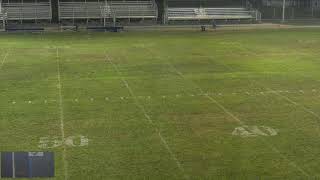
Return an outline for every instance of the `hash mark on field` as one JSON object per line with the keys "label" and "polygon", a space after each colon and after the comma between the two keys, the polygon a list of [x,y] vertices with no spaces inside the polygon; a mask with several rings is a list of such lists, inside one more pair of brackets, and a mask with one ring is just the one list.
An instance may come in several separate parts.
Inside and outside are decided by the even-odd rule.
{"label": "hash mark on field", "polygon": [[[141,105],[139,101],[137,96],[134,93],[126,79],[123,77],[122,72],[121,72],[116,64],[112,62],[111,58],[106,54],[106,59],[113,67],[120,77],[122,82],[125,86],[129,92],[135,103],[137,107],[141,110],[145,117],[155,130],[157,133],[162,143],[170,155],[171,157],[175,162],[178,168],[183,174],[185,179],[189,179],[189,178],[185,172],[185,171],[179,160],[178,160],[176,156],[172,151],[166,140],[165,140],[161,134],[160,130],[154,124],[152,120],[146,111],[143,105]],[[148,96],[148,97],[152,98],[149,96]]]}
{"label": "hash mark on field", "polygon": [[1,63],[0,64],[0,70],[1,70],[3,66],[6,61],[9,54],[8,52],[8,50],[2,59]]}
{"label": "hash mark on field", "polygon": [[[60,127],[62,139],[62,141],[65,141],[64,122],[64,113],[63,104],[62,89],[61,78],[60,67],[60,63],[59,50],[60,49],[56,48],[56,56],[57,72],[58,86],[59,102],[60,120]],[[64,179],[67,180],[68,178],[68,170],[66,158],[66,147],[67,146],[63,145],[63,151],[62,155],[64,168]]]}
{"label": "hash mark on field", "polygon": [[[284,155],[271,143],[270,144],[263,139],[262,139],[268,146],[272,148],[273,151],[277,153],[284,159],[289,162],[290,165],[292,166],[304,175],[304,176],[309,177],[311,176],[301,168],[293,161],[288,158]],[[280,90],[281,91],[276,91],[270,88],[266,88],[262,83],[262,85],[258,82],[257,82],[254,80],[249,79],[247,80],[252,81],[256,83],[256,84],[260,84],[263,87],[267,89],[267,91],[271,92],[272,93],[278,94],[280,96],[284,96],[282,95],[281,95],[282,91]],[[228,66],[229,65],[224,64],[227,68],[233,71],[234,70],[233,68]],[[284,97],[286,97],[285,95]]]}
{"label": "hash mark on field", "polygon": [[[273,145],[267,142],[263,139],[262,139],[265,144],[269,146],[272,150],[279,154],[283,159],[289,162],[289,164],[296,168],[299,171],[304,175],[308,177],[310,176],[294,162],[290,160],[285,156]],[[218,101],[216,100],[212,97],[208,95],[206,97],[210,100],[226,113],[228,115],[233,119],[239,123],[241,125],[245,125],[241,120],[230,111],[226,108]],[[202,95],[204,91],[203,90],[200,86],[191,80],[187,79],[182,72],[181,72],[173,65],[169,62],[168,63],[169,67],[171,67],[180,77],[186,81],[188,81],[196,88],[197,88]]]}
{"label": "hash mark on field", "polygon": [[298,103],[294,101],[288,97],[284,95],[280,94],[276,92],[274,92],[274,94],[279,96],[280,97],[281,97],[287,101],[293,104],[294,105],[301,107],[304,111],[309,113],[313,115],[315,117],[320,120],[320,115],[311,110],[303,105]]}

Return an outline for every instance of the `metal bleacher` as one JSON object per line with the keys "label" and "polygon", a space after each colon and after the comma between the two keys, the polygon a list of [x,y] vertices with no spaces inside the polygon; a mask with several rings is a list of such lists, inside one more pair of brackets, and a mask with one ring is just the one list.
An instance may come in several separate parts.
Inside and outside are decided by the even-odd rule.
{"label": "metal bleacher", "polygon": [[174,20],[200,20],[207,19],[205,20],[216,19],[256,19],[256,13],[258,12],[248,10],[245,8],[179,8],[173,7],[175,8],[168,8],[167,11],[167,18],[169,21]]}
{"label": "metal bleacher", "polygon": [[108,18],[125,19],[136,18],[140,19],[157,18],[158,12],[157,7],[155,1],[151,0],[139,1],[135,1],[129,0],[131,1],[117,1],[83,2],[69,2],[59,1],[59,16],[60,20],[67,19],[103,19]]}
{"label": "metal bleacher", "polygon": [[6,14],[6,20],[50,20],[52,19],[51,6],[51,2],[49,1],[47,2],[30,2],[12,3],[10,2],[2,3],[3,12],[7,13]]}
{"label": "metal bleacher", "polygon": [[112,13],[117,17],[115,18],[139,18],[144,19],[151,18],[155,19],[158,15],[158,10],[155,2],[153,1],[111,1],[110,5]]}
{"label": "metal bleacher", "polygon": [[243,20],[241,19],[248,20],[259,20],[261,14],[256,9],[252,9],[249,5],[249,1],[229,0],[200,0],[202,1],[196,0],[168,0],[168,3],[166,7],[165,14],[165,18],[166,22],[171,21],[202,20]]}
{"label": "metal bleacher", "polygon": [[62,19],[97,19],[101,18],[102,9],[105,5],[105,2],[59,2],[59,18]]}

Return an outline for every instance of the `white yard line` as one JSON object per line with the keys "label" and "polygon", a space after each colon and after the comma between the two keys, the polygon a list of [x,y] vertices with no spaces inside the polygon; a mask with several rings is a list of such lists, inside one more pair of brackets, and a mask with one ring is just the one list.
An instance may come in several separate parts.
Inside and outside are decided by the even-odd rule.
{"label": "white yard line", "polygon": [[306,112],[312,115],[318,119],[320,120],[320,115],[311,110],[303,105],[298,103],[294,101],[290,98],[277,92],[277,91],[272,90],[271,88],[266,88],[271,92],[276,95],[284,99],[294,105],[300,107]]}
{"label": "white yard line", "polygon": [[1,70],[3,66],[6,61],[9,54],[8,50],[2,59],[1,63],[0,64],[0,70]]}
{"label": "white yard line", "polygon": [[[320,115],[311,110],[303,105],[298,103],[294,101],[290,98],[286,96],[281,94],[277,91],[273,90],[272,88],[266,87],[262,84],[254,80],[253,81],[257,84],[258,84],[263,87],[265,88],[272,93],[284,99],[290,103],[298,107],[300,107],[306,112],[312,115],[318,119],[320,120]],[[302,90],[299,91],[303,94],[304,94],[304,91]],[[310,76],[303,75],[301,76],[308,77],[312,77]],[[224,64],[228,69],[230,67]],[[251,52],[248,48],[247,50]],[[254,54],[258,55],[257,53]],[[319,129],[318,126],[317,128]]]}
{"label": "white yard line", "polygon": [[[60,121],[60,127],[62,140],[64,143],[65,139],[64,124],[64,112],[63,105],[62,88],[61,80],[60,65],[60,61],[59,50],[60,49],[56,48],[56,55],[57,71],[58,85],[59,103]],[[66,158],[66,147],[63,142],[63,150],[62,154],[64,170],[64,179],[67,180],[68,178],[68,166]]]}
{"label": "white yard line", "polygon": [[137,97],[134,93],[132,89],[129,85],[127,81],[123,76],[117,65],[111,60],[111,58],[106,55],[106,60],[112,65],[114,69],[118,74],[120,76],[121,80],[126,87],[133,99],[137,107],[141,110],[145,117],[148,121],[154,128],[158,135],[163,145],[166,149],[170,155],[171,157],[175,162],[180,171],[183,173],[185,179],[189,179],[189,176],[186,174],[184,169],[180,162],[177,158],[175,154],[173,152],[165,139],[161,134],[160,130],[155,126],[152,120],[146,111],[143,105],[139,102]]}
{"label": "white yard line", "polygon": [[202,88],[192,81],[185,78],[184,74],[183,74],[179,71],[170,63],[168,63],[168,66],[175,72],[183,79],[186,79],[184,80],[191,82],[193,86],[197,88],[200,94],[202,94],[211,101],[215,104],[222,110],[236,121],[240,124],[243,125],[245,124],[236,116],[232,113],[220,103],[215,99],[209,95],[210,94],[204,92]]}
{"label": "white yard line", "polygon": [[[305,176],[309,177],[310,175],[307,173],[294,162],[290,160],[285,156],[275,147],[271,144],[262,139],[262,141],[270,147],[273,151],[277,153],[284,159],[289,162],[290,165],[295,168],[299,171]],[[216,100],[212,97],[210,95],[206,94],[205,96],[219,107],[220,107],[220,109],[241,125],[246,125],[242,121],[229,110]],[[170,67],[183,79],[193,84],[194,87],[198,89],[200,93],[202,93],[204,92],[202,88],[197,84],[193,82],[193,81],[186,78],[183,73],[182,73],[169,62],[168,63],[169,67]]]}

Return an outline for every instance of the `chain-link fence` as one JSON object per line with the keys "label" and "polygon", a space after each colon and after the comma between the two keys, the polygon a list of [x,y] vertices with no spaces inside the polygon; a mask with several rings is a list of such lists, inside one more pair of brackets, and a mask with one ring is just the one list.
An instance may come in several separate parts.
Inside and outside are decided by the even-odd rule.
{"label": "chain-link fence", "polygon": [[284,17],[284,20],[288,21],[297,20],[307,20],[316,19],[320,18],[320,0],[250,0],[249,2],[252,6],[260,11],[262,15],[262,20],[282,20]]}

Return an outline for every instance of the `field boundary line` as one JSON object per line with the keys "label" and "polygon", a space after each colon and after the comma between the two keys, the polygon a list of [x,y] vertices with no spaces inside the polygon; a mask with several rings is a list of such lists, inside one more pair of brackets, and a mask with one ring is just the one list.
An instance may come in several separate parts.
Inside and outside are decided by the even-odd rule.
{"label": "field boundary line", "polygon": [[142,111],[145,117],[152,126],[153,126],[157,133],[163,145],[170,155],[171,157],[175,162],[178,168],[183,174],[185,179],[189,179],[189,176],[186,174],[184,169],[180,162],[177,158],[175,154],[173,152],[165,139],[161,134],[160,130],[154,125],[154,123],[151,118],[146,111],[143,105],[139,102],[137,97],[134,93],[132,89],[127,81],[123,76],[121,71],[120,71],[118,67],[111,59],[106,52],[106,60],[112,65],[114,69],[120,76],[122,82],[123,82],[130,94],[133,98],[134,102],[138,108]]}
{"label": "field boundary line", "polygon": [[0,70],[1,70],[5,63],[9,54],[9,53],[10,52],[6,51],[5,55],[4,55],[0,64]]}
{"label": "field boundary line", "polygon": [[[206,97],[214,103],[219,107],[227,114],[237,122],[241,125],[246,125],[242,121],[229,110],[220,103],[215,99],[209,95],[205,93],[204,92],[202,88],[197,84],[191,80],[185,78],[184,74],[177,69],[169,60],[167,64],[183,79],[193,84],[194,87],[198,89],[200,93],[204,93]],[[262,141],[269,146],[272,150],[280,155],[284,160],[288,161],[290,165],[294,167],[304,175],[308,177],[310,177],[311,176],[307,173],[294,162],[291,160],[290,160],[285,156],[273,145],[267,142],[262,138]]]}
{"label": "field boundary line", "polygon": [[[59,50],[60,49],[56,48],[56,55],[57,73],[58,85],[59,103],[59,108],[60,122],[60,126],[62,141],[63,143],[65,140],[64,123],[64,112],[63,105],[62,88],[61,78],[60,65],[60,61]],[[64,143],[63,144],[63,150],[62,154],[64,170],[64,179],[67,180],[68,178],[68,166],[66,158],[66,147]]]}

